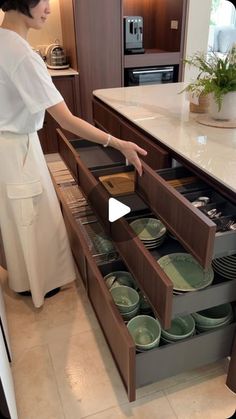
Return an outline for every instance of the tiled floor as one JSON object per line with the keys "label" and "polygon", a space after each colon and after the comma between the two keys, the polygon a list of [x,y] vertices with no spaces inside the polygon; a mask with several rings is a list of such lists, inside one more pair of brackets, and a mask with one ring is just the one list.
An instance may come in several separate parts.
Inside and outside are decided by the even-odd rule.
{"label": "tiled floor", "polygon": [[232,415],[236,407],[236,396],[228,390],[225,384],[225,373],[227,366],[227,360],[170,378],[138,390],[136,402],[128,403],[126,394],[114,363],[80,280],[65,287],[58,295],[46,300],[42,309],[33,309],[30,297],[18,297],[7,288],[6,272],[0,269],[0,277],[4,292],[13,355],[14,359],[12,365],[19,419],[80,419],[84,418],[99,419],[177,419],[226,419]]}

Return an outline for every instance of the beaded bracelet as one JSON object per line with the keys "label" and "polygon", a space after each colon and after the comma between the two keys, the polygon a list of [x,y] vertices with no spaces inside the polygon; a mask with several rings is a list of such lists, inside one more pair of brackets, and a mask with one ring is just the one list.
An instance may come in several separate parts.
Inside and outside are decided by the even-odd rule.
{"label": "beaded bracelet", "polygon": [[103,147],[108,147],[109,144],[112,138],[112,137],[109,133],[107,141],[104,145],[103,143]]}

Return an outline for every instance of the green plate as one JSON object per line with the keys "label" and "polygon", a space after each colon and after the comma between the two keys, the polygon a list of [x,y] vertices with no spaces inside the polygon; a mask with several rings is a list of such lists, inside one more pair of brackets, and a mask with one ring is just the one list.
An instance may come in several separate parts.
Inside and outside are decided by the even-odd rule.
{"label": "green plate", "polygon": [[166,229],[164,225],[162,224],[160,220],[153,218],[140,218],[130,223],[130,225],[139,238],[144,241],[157,239],[161,237],[166,233]]}
{"label": "green plate", "polygon": [[190,254],[184,253],[174,253],[162,257],[157,261],[161,267],[173,283],[174,290],[181,291],[194,291],[205,288],[212,283],[214,276],[214,272],[211,267],[205,271],[201,266]]}

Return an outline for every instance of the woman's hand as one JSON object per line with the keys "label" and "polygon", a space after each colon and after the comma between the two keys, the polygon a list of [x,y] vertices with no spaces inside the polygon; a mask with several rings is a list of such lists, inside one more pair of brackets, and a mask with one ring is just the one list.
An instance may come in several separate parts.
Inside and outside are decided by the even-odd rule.
{"label": "woman's hand", "polygon": [[126,141],[115,139],[118,143],[118,147],[115,148],[117,148],[122,152],[128,161],[130,163],[135,167],[141,177],[142,174],[142,165],[140,159],[138,155],[146,156],[147,155],[147,151],[140,147],[136,144],[132,142],[128,141]]}

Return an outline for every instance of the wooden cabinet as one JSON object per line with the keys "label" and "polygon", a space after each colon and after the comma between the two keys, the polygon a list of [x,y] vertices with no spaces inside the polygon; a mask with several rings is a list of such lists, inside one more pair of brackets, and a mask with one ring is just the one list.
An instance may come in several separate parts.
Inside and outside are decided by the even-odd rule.
{"label": "wooden cabinet", "polygon": [[[63,40],[63,44],[69,54],[72,67],[80,71],[80,88],[82,117],[92,123],[92,92],[97,89],[122,86],[124,82],[124,71],[126,67],[169,65],[177,65],[178,81],[182,80],[182,62],[184,47],[186,15],[188,4],[188,0],[80,0],[60,0]],[[144,19],[144,54],[124,55],[123,38],[123,18],[127,15],[141,15]],[[171,21],[177,22],[177,29],[171,29]]]}
{"label": "wooden cabinet", "polygon": [[[92,123],[92,91],[99,88],[114,87],[122,86],[121,26],[121,4],[120,0],[88,0],[84,1],[78,0],[60,0],[63,38],[63,44],[70,55],[71,63],[74,69],[79,69],[80,75],[80,87],[81,107],[82,117]],[[70,26],[72,20],[74,26]]]}
{"label": "wooden cabinet", "polygon": [[[74,115],[80,115],[80,103],[78,79],[79,75],[75,75],[71,76],[57,76],[53,77],[53,81],[55,85],[62,95],[68,107]],[[43,151],[45,153],[53,153],[58,151],[57,142],[56,129],[59,127],[56,121],[46,111],[45,118],[43,128],[38,132]],[[68,133],[68,137],[72,136]]]}
{"label": "wooden cabinet", "polygon": [[[114,164],[104,166],[97,162],[97,167],[85,157],[84,148],[67,140],[64,135],[59,135],[59,152],[78,183],[78,187],[84,194],[94,211],[93,228],[98,222],[111,238],[117,250],[117,257],[110,260],[97,260],[86,240],[86,222],[75,218],[67,203],[65,187],[55,185],[62,207],[74,255],[80,269],[87,292],[119,371],[130,401],[135,400],[135,389],[158,380],[223,358],[231,354],[236,327],[235,322],[224,327],[195,335],[189,338],[170,345],[164,345],[143,353],[136,352],[134,343],[121,316],[116,307],[103,278],[109,272],[122,269],[130,271],[136,280],[140,289],[144,292],[164,328],[168,328],[173,317],[191,313],[228,302],[236,302],[236,279],[230,280],[217,275],[211,285],[204,289],[179,295],[173,295],[173,284],[155,260],[159,257],[173,252],[184,251],[184,247],[196,257],[205,266],[215,255],[208,250],[215,247],[216,236],[215,227],[198,209],[190,207],[188,198],[168,185],[168,176],[171,176],[172,168],[154,170],[144,163],[144,175],[136,180],[136,193],[125,197],[125,201],[132,209],[131,217],[152,211],[163,220],[170,231],[177,236],[178,241],[170,238],[159,248],[150,252],[134,234],[129,224],[128,216],[109,224],[107,219],[108,193],[99,181],[99,175],[128,170],[121,161],[118,167],[114,156]],[[235,237],[232,243],[225,234],[224,243],[228,242],[229,247],[220,250],[228,254],[236,253],[235,232],[229,233]],[[199,178],[200,187],[211,188],[206,179]],[[192,228],[193,223],[194,234],[188,235],[186,231],[186,224]],[[231,385],[236,384],[230,368]],[[196,242],[196,237],[201,241],[204,252]],[[236,200],[230,203],[231,209],[236,206]],[[221,190],[217,189],[212,193],[221,194]],[[108,151],[101,148],[103,154]],[[105,118],[100,123],[104,124]]]}

